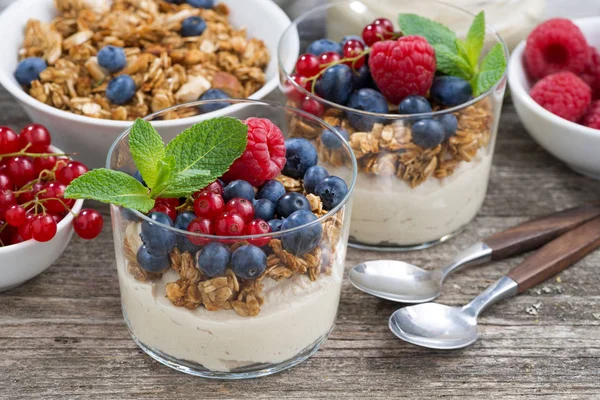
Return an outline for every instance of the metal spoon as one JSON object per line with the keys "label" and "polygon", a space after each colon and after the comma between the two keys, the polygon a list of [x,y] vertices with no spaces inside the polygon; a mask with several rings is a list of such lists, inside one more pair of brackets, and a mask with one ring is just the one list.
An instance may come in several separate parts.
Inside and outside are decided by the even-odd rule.
{"label": "metal spoon", "polygon": [[396,336],[408,342],[421,346],[438,349],[454,349],[468,346],[477,340],[477,316],[490,305],[520,293],[544,281],[578,261],[600,246],[600,217],[596,218],[550,242],[511,270],[468,304],[462,307],[451,307],[436,303],[421,304],[402,308],[393,313],[389,320],[389,327]]}
{"label": "metal spoon", "polygon": [[529,221],[495,234],[488,238],[471,246],[452,259],[448,265],[442,268],[431,270],[425,270],[406,262],[391,260],[381,260],[367,261],[357,265],[350,270],[349,275],[350,282],[359,290],[380,298],[403,303],[421,303],[433,300],[440,294],[442,283],[449,274],[463,267],[473,265],[479,265],[489,261],[502,259],[536,249],[568,231],[600,215],[600,203],[566,210]]}

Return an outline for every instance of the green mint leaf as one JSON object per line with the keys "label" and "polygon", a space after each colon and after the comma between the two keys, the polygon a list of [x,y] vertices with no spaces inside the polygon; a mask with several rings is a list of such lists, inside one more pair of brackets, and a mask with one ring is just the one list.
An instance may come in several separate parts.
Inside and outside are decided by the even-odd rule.
{"label": "green mint leaf", "polygon": [[437,45],[445,45],[448,49],[455,50],[455,44],[456,34],[447,27],[439,23],[424,17],[414,14],[399,14],[398,19],[401,30],[404,35],[417,35],[425,37],[426,39],[432,46]]}
{"label": "green mint leaf", "polygon": [[506,61],[503,48],[501,44],[497,43],[484,58],[481,65],[480,72],[477,77],[474,87],[475,95],[477,96],[491,89],[502,77],[506,68]]}
{"label": "green mint leaf", "polygon": [[155,201],[148,196],[148,188],[144,187],[141,183],[131,176],[123,172],[106,169],[95,169],[77,178],[71,182],[65,191],[64,198],[81,199],[90,199],[134,209],[144,213],[148,212],[154,205]]}
{"label": "green mint leaf", "polygon": [[161,137],[150,122],[138,118],[134,123],[129,138],[129,147],[134,161],[144,180],[150,188],[154,188],[159,182],[159,176],[158,163],[164,158],[165,152],[165,146]]}
{"label": "green mint leaf", "polygon": [[464,58],[452,51],[445,45],[438,44],[433,46],[436,53],[437,70],[445,74],[462,78],[468,80],[473,76],[473,69]]}
{"label": "green mint leaf", "polygon": [[466,41],[466,51],[469,63],[474,69],[478,64],[485,38],[485,19],[484,12],[482,11],[477,14],[472,23],[467,34]]}
{"label": "green mint leaf", "polygon": [[465,60],[469,60],[468,59],[466,44],[463,40],[459,39],[455,39],[455,45],[459,56]]}

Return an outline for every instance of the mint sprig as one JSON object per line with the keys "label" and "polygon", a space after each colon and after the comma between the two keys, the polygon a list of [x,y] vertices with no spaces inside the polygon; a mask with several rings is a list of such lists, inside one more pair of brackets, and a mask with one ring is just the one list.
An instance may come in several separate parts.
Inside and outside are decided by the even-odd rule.
{"label": "mint sprig", "polygon": [[475,97],[485,92],[495,85],[502,76],[506,68],[506,61],[501,44],[496,44],[480,62],[485,39],[485,16],[483,10],[474,19],[464,40],[457,38],[456,34],[447,27],[439,23],[415,14],[400,14],[398,18],[401,29],[404,35],[416,35],[423,36],[434,48],[436,52],[437,69],[444,74],[459,77],[467,80],[471,83]]}
{"label": "mint sprig", "polygon": [[236,159],[244,152],[247,142],[247,126],[235,118],[223,117],[204,121],[189,128],[174,138],[166,147],[160,135],[149,122],[139,119],[134,122],[129,138],[129,147],[134,161],[148,187],[144,186],[133,177],[125,173],[108,169],[98,169],[91,171],[72,181],[65,191],[65,198],[82,199],[91,199],[134,209],[146,213],[154,206],[157,197],[170,198],[184,197],[207,186],[225,173]]}

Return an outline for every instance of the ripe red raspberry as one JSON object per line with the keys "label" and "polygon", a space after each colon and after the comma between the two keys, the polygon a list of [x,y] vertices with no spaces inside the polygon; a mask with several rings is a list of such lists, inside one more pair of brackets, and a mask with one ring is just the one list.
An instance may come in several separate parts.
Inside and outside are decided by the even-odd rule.
{"label": "ripe red raspberry", "polygon": [[422,36],[405,36],[393,41],[381,41],[373,44],[369,61],[369,65],[373,79],[384,96],[392,103],[397,104],[406,97],[410,95],[418,95],[425,96],[430,89],[436,69],[436,59],[433,47]]}
{"label": "ripe red raspberry", "polygon": [[582,121],[583,125],[591,128],[600,130],[600,99],[592,103],[588,111],[584,117]]}
{"label": "ripe red raspberry", "polygon": [[285,150],[284,137],[280,129],[273,123],[269,119],[252,117],[244,121],[248,128],[248,140],[245,152],[231,166],[229,170],[222,178],[227,182],[240,179],[245,180],[257,187],[261,185],[268,180],[274,178],[279,175],[286,161],[285,154]]}
{"label": "ripe red raspberry", "polygon": [[524,56],[526,68],[532,78],[536,80],[557,72],[568,71],[578,74],[582,73],[588,63],[590,56],[589,46],[580,29],[568,19],[554,18],[539,25],[528,35]]}
{"label": "ripe red raspberry", "polygon": [[558,116],[574,122],[578,121],[585,113],[591,102],[591,89],[586,83],[573,73],[569,72],[560,72],[548,76],[537,82],[533,87],[530,92],[531,97],[539,104],[547,110]]}
{"label": "ripe red raspberry", "polygon": [[590,87],[592,90],[592,94],[594,99],[600,99],[600,53],[594,48],[590,46],[591,55],[590,60],[584,71],[580,76]]}

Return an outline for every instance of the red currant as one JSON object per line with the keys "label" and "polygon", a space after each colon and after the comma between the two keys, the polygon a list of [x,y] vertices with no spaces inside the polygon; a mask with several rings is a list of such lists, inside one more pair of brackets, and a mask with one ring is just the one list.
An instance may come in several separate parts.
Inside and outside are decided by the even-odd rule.
{"label": "red currant", "polygon": [[199,217],[203,217],[211,219],[211,220],[222,214],[225,209],[225,204],[222,196],[212,193],[205,193],[198,194],[198,197],[194,201],[194,210],[195,214]]}
{"label": "red currant", "polygon": [[64,214],[47,213],[49,214],[47,215],[51,215],[57,224],[64,218]]}
{"label": "red currant", "polygon": [[227,202],[225,207],[225,211],[235,213],[241,216],[245,223],[248,223],[253,220],[254,214],[254,208],[251,202],[244,198],[233,198]]}
{"label": "red currant", "polygon": [[231,212],[225,212],[216,219],[215,224],[215,233],[220,236],[236,236],[243,235],[245,227],[245,224],[243,218],[239,214]]}
{"label": "red currant", "polygon": [[324,53],[319,56],[319,67],[320,69],[324,69],[328,67],[331,63],[338,61],[342,58],[341,57],[337,52],[330,51]]}
{"label": "red currant", "polygon": [[314,115],[318,117],[322,116],[325,110],[324,111],[324,106],[318,101],[307,96],[306,96],[302,102],[301,104],[301,108],[302,110]]}
{"label": "red currant", "polygon": [[12,232],[10,236],[9,243],[12,245],[18,244],[24,242],[25,240],[17,233],[19,232]]}
{"label": "red currant", "polygon": [[156,203],[163,203],[168,205],[173,208],[175,208],[179,206],[179,198],[165,198],[159,197],[156,199]]}
{"label": "red currant", "polygon": [[294,83],[303,88],[310,93],[311,91],[312,82],[306,79],[307,78],[298,74],[290,74],[290,80],[286,81],[284,85],[284,92],[287,98],[295,102],[301,102],[305,95],[302,91],[295,86]]}
{"label": "red currant", "polygon": [[[61,159],[58,164],[55,172],[57,181],[65,185],[69,185],[73,180],[86,173],[88,169],[85,165],[80,162],[76,161],[67,161],[66,163]],[[57,163],[55,160],[55,164]]]}
{"label": "red currant", "polygon": [[[206,218],[199,217],[192,220],[189,224],[187,230],[194,233],[209,235],[214,235],[215,233],[213,223],[210,219]],[[209,242],[209,239],[191,235],[186,237],[194,244],[199,245],[203,245]]]}
{"label": "red currant", "polygon": [[46,242],[51,240],[55,235],[57,231],[57,225],[54,219],[51,215],[43,214],[45,215],[39,215],[32,220],[31,225],[31,230],[33,239],[39,242]]}
{"label": "red currant", "polygon": [[54,167],[56,164],[57,160],[55,156],[48,156],[46,157],[38,157],[34,158],[33,163],[35,174],[36,176],[40,176],[39,175],[42,171],[47,170],[51,171]]}
{"label": "red currant", "polygon": [[319,58],[312,54],[302,54],[298,59],[296,65],[296,72],[300,75],[308,78],[317,75],[321,69],[320,66]]}
{"label": "red currant", "polygon": [[0,173],[0,189],[12,189],[13,187],[13,183],[11,179],[8,175]]}
{"label": "red currant", "polygon": [[37,182],[32,185],[30,189],[20,194],[17,199],[19,204],[23,204],[31,201],[35,199],[36,194],[44,188],[43,184]]}
{"label": "red currant", "polygon": [[74,203],[73,199],[64,199],[64,193],[66,186],[59,182],[48,182],[44,187],[42,193],[38,195],[38,199],[44,200],[43,204],[47,211],[55,213],[62,213],[68,211],[72,207]]}
{"label": "red currant", "polygon": [[[364,51],[364,47],[362,43],[356,40],[351,40],[347,41],[344,45],[343,50],[343,54],[344,58],[354,58],[360,55]],[[365,57],[364,56],[352,61],[347,61],[343,63],[354,69],[358,69],[364,65],[365,61]]]}
{"label": "red currant", "polygon": [[35,178],[35,170],[32,161],[27,157],[18,156],[9,158],[7,162],[7,170],[12,179],[14,184],[18,187],[22,187],[23,186]]}
{"label": "red currant", "polygon": [[177,213],[174,207],[173,207],[169,204],[162,202],[158,202],[158,199],[155,203],[155,206],[151,209],[149,213],[155,212],[159,212],[163,213],[167,215],[174,221],[177,217]]}
{"label": "red currant", "polygon": [[0,126],[0,154],[8,154],[18,152],[20,149],[19,138],[17,134],[11,129],[5,126]]}
{"label": "red currant", "polygon": [[222,195],[223,193],[223,187],[220,181],[218,180],[210,184],[200,191],[195,193],[194,194],[194,198],[203,193],[207,193],[211,194]]}
{"label": "red currant", "polygon": [[19,227],[26,222],[26,211],[21,205],[13,204],[7,208],[4,214],[5,219],[8,224],[15,227]]}
{"label": "red currant", "polygon": [[25,126],[22,130],[19,136],[21,149],[29,144],[31,145],[27,148],[27,152],[34,153],[46,153],[51,143],[51,137],[49,131],[42,125],[33,123]]}
{"label": "red currant", "polygon": [[388,31],[381,25],[377,25],[373,23],[368,25],[363,29],[362,36],[364,41],[368,46],[372,46],[376,42],[389,39],[393,37],[393,32]]}
{"label": "red currant", "polygon": [[18,227],[18,233],[24,241],[25,240],[30,240],[32,237],[32,229],[31,225],[32,221],[36,218],[33,214],[26,214],[26,220],[23,224]]}
{"label": "red currant", "polygon": [[388,32],[394,32],[394,26],[392,22],[389,19],[385,18],[376,18],[372,23],[372,24],[377,25],[383,27],[384,30]]}
{"label": "red currant", "polygon": [[[255,219],[248,224],[246,228],[246,235],[254,235],[265,234],[271,232],[271,228],[267,222],[261,219]],[[248,239],[249,243],[259,247],[267,245],[270,241],[270,237],[262,237],[260,238]]]}
{"label": "red currant", "polygon": [[8,208],[14,204],[16,204],[16,199],[13,192],[11,190],[7,189],[0,189],[0,219],[4,218],[4,213]]}
{"label": "red currant", "polygon": [[74,229],[78,236],[79,236],[83,239],[92,239],[98,236],[102,230],[103,226],[103,220],[102,216],[98,211],[91,209],[84,209],[74,218],[73,225]]}

